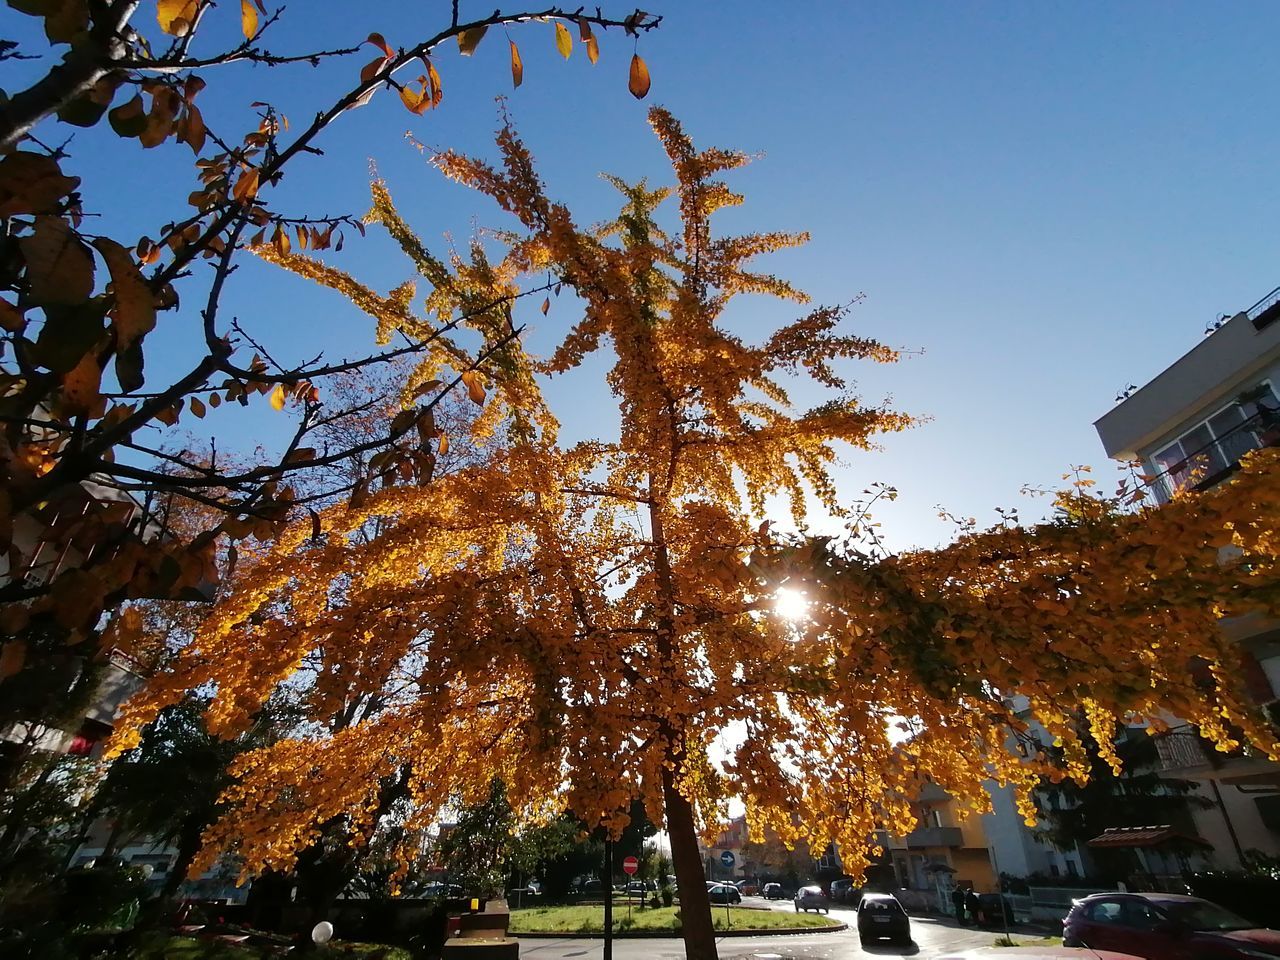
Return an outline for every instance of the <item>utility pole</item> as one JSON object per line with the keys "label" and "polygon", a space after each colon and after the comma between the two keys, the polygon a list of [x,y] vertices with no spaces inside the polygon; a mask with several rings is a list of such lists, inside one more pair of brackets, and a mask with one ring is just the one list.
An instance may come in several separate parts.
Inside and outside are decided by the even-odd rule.
{"label": "utility pole", "polygon": [[604,856],[603,885],[605,890],[604,913],[604,940],[602,960],[612,960],[612,904],[613,896],[612,873],[612,839],[606,838],[604,842]]}

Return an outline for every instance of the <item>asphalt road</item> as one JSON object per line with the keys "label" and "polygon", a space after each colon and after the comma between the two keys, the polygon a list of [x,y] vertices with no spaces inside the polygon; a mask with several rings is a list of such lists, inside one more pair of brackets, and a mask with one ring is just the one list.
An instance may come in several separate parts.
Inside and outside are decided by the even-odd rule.
{"label": "asphalt road", "polygon": [[[911,957],[928,960],[956,951],[992,945],[996,933],[957,927],[954,922],[930,917],[912,917],[913,944],[909,946],[885,944],[861,947],[857,936],[855,911],[846,907],[833,907],[830,916],[851,926],[845,931],[780,936],[726,937],[719,940],[720,960],[838,960],[863,957]],[[602,939],[523,939],[520,944],[520,956],[526,960],[599,960],[604,952]],[[614,960],[683,960],[683,943],[675,939],[617,939],[613,945]],[[758,906],[794,912],[791,900],[770,903],[758,897],[744,898],[744,906]]]}

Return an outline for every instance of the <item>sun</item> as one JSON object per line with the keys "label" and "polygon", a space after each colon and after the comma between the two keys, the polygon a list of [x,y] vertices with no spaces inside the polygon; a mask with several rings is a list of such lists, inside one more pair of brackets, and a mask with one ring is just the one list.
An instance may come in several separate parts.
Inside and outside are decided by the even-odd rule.
{"label": "sun", "polygon": [[804,593],[792,588],[784,587],[777,590],[775,597],[774,612],[779,616],[787,620],[795,621],[808,617],[810,602]]}

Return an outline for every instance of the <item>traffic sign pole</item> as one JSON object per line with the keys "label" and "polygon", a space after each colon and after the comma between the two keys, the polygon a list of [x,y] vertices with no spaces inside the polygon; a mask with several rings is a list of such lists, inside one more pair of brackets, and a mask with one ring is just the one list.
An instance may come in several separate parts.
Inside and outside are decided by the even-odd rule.
{"label": "traffic sign pole", "polygon": [[[634,876],[638,869],[638,859],[634,856],[627,856],[622,863],[622,868],[625,874],[629,876]],[[631,913],[631,906],[633,894],[628,884],[627,898],[628,912],[628,921],[630,921]]]}
{"label": "traffic sign pole", "polygon": [[[729,872],[729,878],[732,879],[732,873],[736,860],[735,856],[731,850],[726,850],[721,853],[720,859],[721,863]],[[726,920],[726,928],[731,930],[731,917],[729,907],[729,898],[726,894],[725,898]]]}

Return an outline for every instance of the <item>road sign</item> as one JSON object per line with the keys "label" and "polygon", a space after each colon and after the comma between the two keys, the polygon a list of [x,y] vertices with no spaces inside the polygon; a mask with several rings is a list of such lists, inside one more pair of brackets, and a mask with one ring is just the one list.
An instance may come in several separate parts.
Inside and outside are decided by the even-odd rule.
{"label": "road sign", "polygon": [[622,868],[625,873],[629,875],[634,875],[638,869],[638,859],[634,856],[627,856],[622,863]]}
{"label": "road sign", "polygon": [[720,860],[723,866],[727,868],[731,868],[735,865],[736,859],[732,851],[726,850],[720,856]]}

